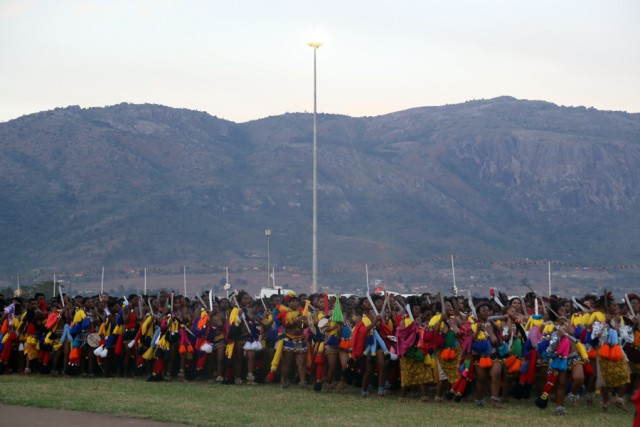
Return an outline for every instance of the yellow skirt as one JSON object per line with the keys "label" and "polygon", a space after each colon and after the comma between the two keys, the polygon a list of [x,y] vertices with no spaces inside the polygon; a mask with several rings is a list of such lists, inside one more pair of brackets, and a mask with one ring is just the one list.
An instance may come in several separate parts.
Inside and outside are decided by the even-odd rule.
{"label": "yellow skirt", "polygon": [[442,350],[438,350],[436,353],[438,362],[444,374],[447,378],[447,381],[452,384],[459,378],[460,373],[459,369],[460,365],[461,347],[462,346],[458,345],[452,349],[455,351],[455,358],[448,360],[444,360],[440,358]]}
{"label": "yellow skirt", "polygon": [[413,358],[403,357],[400,360],[401,387],[406,387],[410,386],[430,383],[434,382],[433,370],[430,365],[425,364],[423,361],[419,361]]}
{"label": "yellow skirt", "polygon": [[607,388],[615,388],[623,386],[630,382],[630,373],[627,362],[624,359],[620,361],[613,361],[603,358],[598,355],[598,364],[601,371],[602,377]]}

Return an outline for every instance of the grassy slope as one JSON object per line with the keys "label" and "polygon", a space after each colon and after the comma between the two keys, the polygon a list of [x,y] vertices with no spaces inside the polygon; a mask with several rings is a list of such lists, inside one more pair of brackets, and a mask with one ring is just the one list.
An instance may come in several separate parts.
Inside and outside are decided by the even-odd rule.
{"label": "grassy slope", "polygon": [[212,385],[201,382],[185,383],[147,383],[138,379],[73,379],[15,375],[0,377],[0,402],[6,404],[95,412],[129,417],[148,418],[161,421],[205,426],[224,425],[230,426],[253,425],[341,425],[345,426],[368,425],[418,425],[477,426],[516,425],[524,423],[535,423],[536,427],[548,426],[631,425],[634,412],[623,413],[613,407],[608,414],[603,414],[598,406],[588,407],[582,402],[580,408],[570,408],[570,414],[560,418],[554,415],[552,403],[545,412],[533,406],[533,401],[513,402],[506,409],[477,408],[471,403],[422,403],[415,399],[405,403],[398,403],[397,392],[384,399],[373,397],[362,399],[354,388],[344,394],[316,393],[310,390],[300,390],[295,387],[283,390],[276,386],[262,385],[256,387]]}

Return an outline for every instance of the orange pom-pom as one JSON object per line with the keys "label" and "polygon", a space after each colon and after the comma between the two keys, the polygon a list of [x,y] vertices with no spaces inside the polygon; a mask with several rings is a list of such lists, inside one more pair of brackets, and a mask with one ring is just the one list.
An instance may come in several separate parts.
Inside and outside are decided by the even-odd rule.
{"label": "orange pom-pom", "polygon": [[186,354],[187,352],[186,346],[182,344],[181,344],[179,348],[179,353],[182,354]]}
{"label": "orange pom-pom", "polygon": [[612,347],[611,346],[609,359],[612,361],[620,361],[624,358],[623,357],[622,349],[620,345],[616,345]]}
{"label": "orange pom-pom", "polygon": [[592,348],[588,351],[588,358],[591,359],[596,359],[597,355],[596,349]]}
{"label": "orange pom-pom", "polygon": [[484,356],[480,358],[479,363],[479,367],[482,368],[491,368],[492,366],[492,362],[491,358],[487,356]]}
{"label": "orange pom-pom", "polygon": [[517,358],[515,355],[510,355],[509,357],[504,360],[504,364],[510,373],[511,369],[518,359]]}
{"label": "orange pom-pom", "polygon": [[598,353],[601,357],[606,359],[610,359],[611,349],[609,345],[610,344],[603,344],[598,352]]}
{"label": "orange pom-pom", "polygon": [[345,350],[350,350],[352,346],[351,339],[342,338],[339,344],[339,348]]}
{"label": "orange pom-pom", "polygon": [[511,374],[519,373],[522,367],[523,363],[521,359],[516,358],[516,360],[512,367],[510,368],[509,368],[508,372]]}
{"label": "orange pom-pom", "polygon": [[455,353],[452,349],[448,348],[444,348],[446,349],[443,349],[440,355],[440,358],[443,360],[452,360],[454,357],[455,359]]}

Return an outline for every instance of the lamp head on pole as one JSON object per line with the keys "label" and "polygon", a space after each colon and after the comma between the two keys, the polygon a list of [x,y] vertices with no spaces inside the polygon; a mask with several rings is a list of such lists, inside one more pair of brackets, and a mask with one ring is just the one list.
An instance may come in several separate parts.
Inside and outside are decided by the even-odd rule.
{"label": "lamp head on pole", "polygon": [[321,42],[316,41],[306,42],[307,45],[314,48],[315,49],[319,48],[322,44]]}
{"label": "lamp head on pole", "polygon": [[266,237],[270,237],[271,235],[271,231],[268,227],[266,230],[265,228],[265,235]]}

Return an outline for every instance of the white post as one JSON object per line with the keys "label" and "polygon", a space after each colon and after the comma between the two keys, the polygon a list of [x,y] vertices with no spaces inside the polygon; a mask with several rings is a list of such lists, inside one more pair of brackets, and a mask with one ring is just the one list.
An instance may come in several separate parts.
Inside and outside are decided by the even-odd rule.
{"label": "white post", "polygon": [[100,294],[103,294],[104,292],[104,267],[103,265],[102,270],[101,283]]}
{"label": "white post", "polygon": [[184,292],[183,296],[186,298],[187,297],[187,293],[186,276],[186,265],[184,265],[183,268],[183,282]]}
{"label": "white post", "polygon": [[56,276],[54,272],[53,277],[53,295],[54,299],[56,295],[55,291],[56,293]]}
{"label": "white post", "polygon": [[549,296],[551,296],[551,263],[552,262],[548,261],[548,288]]}
{"label": "white post", "polygon": [[267,288],[271,288],[275,288],[275,285],[272,287],[271,283],[270,274],[271,270],[270,263],[270,240],[271,232],[270,228],[266,228],[268,229],[265,229],[265,235],[267,239]]}
{"label": "white post", "polygon": [[318,42],[310,42],[306,44],[314,49],[314,92],[313,99],[314,103],[313,122],[313,208],[312,247],[312,293],[317,293],[317,218],[317,118],[317,79],[316,66],[317,50],[322,44]]}
{"label": "white post", "polygon": [[147,293],[147,270],[148,269],[144,268],[144,287],[143,294],[146,295]]}

